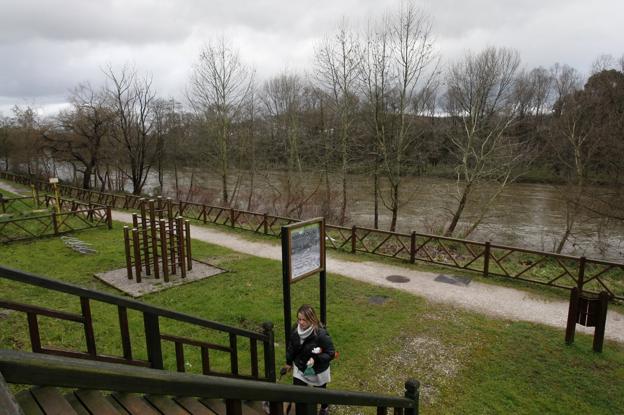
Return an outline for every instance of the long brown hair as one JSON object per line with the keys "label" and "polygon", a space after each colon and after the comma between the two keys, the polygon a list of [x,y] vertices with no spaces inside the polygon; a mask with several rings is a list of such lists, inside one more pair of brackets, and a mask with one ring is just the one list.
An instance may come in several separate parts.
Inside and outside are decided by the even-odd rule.
{"label": "long brown hair", "polygon": [[297,315],[302,314],[307,321],[314,327],[315,333],[319,327],[323,327],[322,323],[320,322],[318,317],[315,311],[311,305],[307,304],[302,304],[297,311]]}

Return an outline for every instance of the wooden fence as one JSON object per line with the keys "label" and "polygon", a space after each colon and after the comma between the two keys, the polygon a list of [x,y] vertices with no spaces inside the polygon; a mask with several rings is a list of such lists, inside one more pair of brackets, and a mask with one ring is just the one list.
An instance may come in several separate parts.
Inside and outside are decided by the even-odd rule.
{"label": "wooden fence", "polygon": [[[356,226],[346,227],[326,224],[326,246],[343,251],[388,257],[412,263],[419,261],[479,273],[485,276],[496,276],[567,289],[577,287],[583,291],[593,293],[608,292],[611,298],[624,302],[624,263],[551,253],[523,248],[414,232],[408,233],[393,232]],[[279,236],[282,226],[299,221],[298,219],[211,205],[178,201],[173,202],[178,214],[197,221],[234,227],[268,235]],[[141,197],[132,195],[118,195],[91,191],[63,185],[61,189],[64,195],[100,203],[106,203],[113,207],[125,209],[138,207]],[[0,173],[0,177],[24,184],[31,184],[30,178],[10,173]],[[51,192],[51,185],[42,181],[33,181],[40,188]]]}
{"label": "wooden fence", "polygon": [[[12,213],[11,217],[0,218],[0,242],[4,243],[37,238],[47,236],[59,235],[71,232],[98,227],[112,227],[111,207],[102,205],[85,204],[80,202],[60,199],[62,209],[60,213],[48,209],[52,198],[46,197],[35,203],[31,197],[22,197],[10,199],[3,199],[5,210]],[[33,207],[43,207],[44,209],[27,210]]]}

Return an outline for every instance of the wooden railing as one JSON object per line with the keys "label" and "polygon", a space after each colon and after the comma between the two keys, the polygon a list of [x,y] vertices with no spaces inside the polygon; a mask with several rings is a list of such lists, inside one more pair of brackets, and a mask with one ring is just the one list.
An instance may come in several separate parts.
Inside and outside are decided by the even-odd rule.
{"label": "wooden railing", "polygon": [[[99,227],[112,227],[112,219],[110,206],[87,204],[61,199],[62,212],[58,213],[48,208],[52,198],[47,196],[34,204],[32,197],[24,197],[8,199],[4,199],[6,210],[18,215],[29,213],[23,216],[0,218],[0,242],[4,243],[62,234],[75,231]],[[27,212],[26,208],[37,209]]]}
{"label": "wooden railing", "polygon": [[[31,348],[33,352],[108,362],[163,369],[163,354],[162,341],[174,342],[178,371],[184,372],[184,346],[199,347],[202,361],[202,373],[216,376],[231,377],[271,381],[275,380],[275,362],[272,324],[264,323],[262,333],[241,329],[161,308],[125,298],[92,290],[0,266],[0,278],[44,288],[53,292],[71,294],[79,301],[81,313],[73,313],[52,309],[38,305],[18,303],[6,298],[7,292],[0,295],[0,307],[25,313],[27,318]],[[104,355],[99,352],[96,342],[91,305],[94,300],[116,306],[117,310],[121,343],[124,356],[114,356]],[[83,324],[86,351],[62,349],[42,344],[38,316],[42,316]],[[161,333],[161,322],[164,318],[179,323],[188,323],[197,327],[226,334],[229,340],[228,344],[223,345],[195,339]],[[147,360],[137,359],[133,352],[128,320],[128,310],[141,312],[144,325],[143,335],[145,339]],[[214,371],[210,364],[210,351],[214,351],[229,354],[230,369],[227,373]],[[249,340],[251,367],[248,373],[242,373],[239,367],[239,339]],[[258,357],[258,342],[264,347],[262,357]],[[263,374],[259,371],[261,360],[264,368]]]}
{"label": "wooden railing", "polygon": [[146,368],[131,368],[109,363],[82,361],[54,356],[45,356],[22,352],[0,350],[0,372],[8,382],[17,384],[40,385],[98,390],[113,390],[118,392],[191,397],[225,399],[226,415],[242,415],[242,401],[268,401],[271,415],[283,415],[283,402],[294,402],[296,415],[316,415],[317,405],[322,402],[333,405],[376,408],[377,415],[386,415],[391,408],[394,415],[419,415],[419,382],[409,379],[405,384],[404,397],[395,397],[377,394],[339,390],[331,390],[236,379],[226,379],[191,374],[157,371]]}
{"label": "wooden railing", "polygon": [[[497,244],[414,232],[408,233],[393,232],[356,226],[348,227],[326,224],[326,245],[331,248],[352,253],[363,253],[391,258],[412,263],[419,261],[479,273],[485,276],[495,276],[566,289],[577,287],[583,291],[597,294],[605,290],[612,299],[624,301],[624,262],[606,261],[584,257],[564,255]],[[176,212],[190,219],[244,229],[267,235],[280,236],[281,226],[300,221],[297,219],[210,205],[172,201]],[[87,191],[69,186],[61,186],[64,194],[86,200],[107,200],[113,208],[135,208],[139,206],[141,197],[132,195],[116,195]],[[0,171],[0,177],[25,184],[32,183],[27,177]],[[34,181],[37,187],[50,191],[50,185],[42,181]]]}

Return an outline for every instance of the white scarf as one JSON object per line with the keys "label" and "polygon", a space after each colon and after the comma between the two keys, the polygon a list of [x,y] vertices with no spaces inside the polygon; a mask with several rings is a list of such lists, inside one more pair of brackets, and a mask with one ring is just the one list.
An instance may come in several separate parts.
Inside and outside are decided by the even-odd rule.
{"label": "white scarf", "polygon": [[300,343],[303,344],[304,340],[308,337],[309,337],[312,332],[315,326],[311,325],[306,329],[304,331],[298,323],[297,328],[297,332],[300,338]]}

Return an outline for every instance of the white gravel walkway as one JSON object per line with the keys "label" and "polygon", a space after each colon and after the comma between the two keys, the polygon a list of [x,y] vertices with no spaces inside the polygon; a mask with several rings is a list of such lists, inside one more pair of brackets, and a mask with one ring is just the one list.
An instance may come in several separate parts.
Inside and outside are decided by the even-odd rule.
{"label": "white gravel walkway", "polygon": [[[327,267],[328,272],[338,274],[361,281],[402,290],[424,297],[430,301],[449,304],[500,318],[544,324],[565,330],[569,302],[537,299],[535,295],[520,290],[472,281],[468,286],[461,286],[435,281],[437,274],[369,261],[355,262],[335,258],[328,250]],[[192,226],[193,239],[223,246],[242,253],[275,260],[281,260],[281,247],[265,243],[249,241],[230,233],[204,227]],[[607,320],[605,337],[624,343],[624,315],[609,309]],[[120,222],[132,223],[131,215],[125,212],[113,211],[113,219]],[[401,275],[411,279],[406,283],[393,283],[386,280],[388,275]],[[21,193],[17,189],[4,183],[0,183],[0,188],[16,193]],[[593,333],[594,329],[577,325],[577,332]],[[450,268],[447,275],[452,275]]]}
{"label": "white gravel walkway", "polygon": [[[327,265],[328,272],[338,274],[361,281],[402,290],[424,297],[430,301],[450,304],[492,316],[508,319],[526,321],[544,324],[565,330],[569,302],[536,299],[534,295],[520,290],[471,281],[468,286],[460,286],[434,281],[439,274],[414,270],[370,261],[354,262],[335,258],[328,250]],[[199,226],[191,226],[191,232],[193,239],[223,246],[236,251],[255,256],[281,261],[281,247],[265,243],[249,241],[227,232]],[[609,309],[605,337],[624,343],[624,315]],[[123,212],[113,211],[113,220],[131,223],[131,215]],[[406,283],[393,283],[386,280],[388,275],[401,275],[411,279]],[[577,332],[593,333],[594,328],[587,328],[577,325]],[[452,275],[450,268],[447,275]]]}

